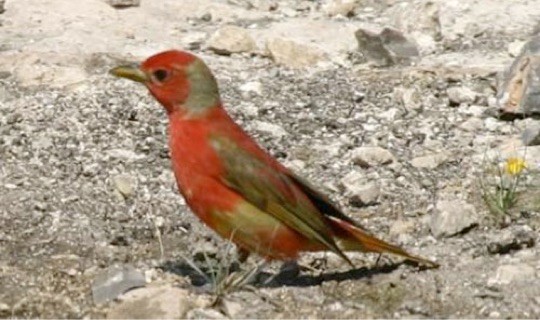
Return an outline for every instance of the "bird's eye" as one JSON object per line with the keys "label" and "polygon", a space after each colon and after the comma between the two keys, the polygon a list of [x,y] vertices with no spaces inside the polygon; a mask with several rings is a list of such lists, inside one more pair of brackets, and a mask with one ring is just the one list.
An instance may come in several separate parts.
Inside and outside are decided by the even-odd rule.
{"label": "bird's eye", "polygon": [[162,69],[159,69],[153,72],[153,74],[154,77],[157,81],[161,82],[165,80],[168,76],[168,72],[167,71]]}

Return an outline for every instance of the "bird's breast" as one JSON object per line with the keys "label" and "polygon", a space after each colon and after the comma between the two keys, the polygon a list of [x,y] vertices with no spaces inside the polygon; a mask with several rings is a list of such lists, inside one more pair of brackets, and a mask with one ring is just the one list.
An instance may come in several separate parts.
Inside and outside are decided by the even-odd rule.
{"label": "bird's breast", "polygon": [[192,198],[198,194],[196,193],[204,192],[205,184],[209,179],[219,180],[223,173],[223,169],[220,160],[211,146],[208,138],[210,133],[209,126],[200,121],[183,121],[172,119],[170,120],[169,145],[173,170],[179,189],[188,202]]}

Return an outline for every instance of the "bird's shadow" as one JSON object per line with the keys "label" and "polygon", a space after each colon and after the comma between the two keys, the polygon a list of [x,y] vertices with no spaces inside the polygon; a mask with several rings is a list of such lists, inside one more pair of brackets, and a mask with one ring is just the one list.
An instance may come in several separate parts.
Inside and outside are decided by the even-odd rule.
{"label": "bird's shadow", "polygon": [[[400,262],[402,263],[377,264],[373,266],[356,268],[345,271],[316,274],[303,274],[295,273],[291,276],[290,272],[281,271],[276,274],[262,270],[249,282],[249,286],[261,288],[271,288],[288,286],[295,287],[308,287],[321,285],[322,283],[332,281],[341,282],[349,280],[356,280],[370,278],[379,274],[387,274],[392,272],[397,269],[400,265],[408,262]],[[168,272],[189,278],[193,286],[202,287],[209,284],[210,272],[201,267],[198,271],[191,265],[183,261],[166,261],[160,267],[163,271]],[[239,263],[232,263],[228,270],[229,273],[238,272],[242,272]],[[205,273],[201,275],[201,270]]]}
{"label": "bird's shadow", "polygon": [[389,273],[397,269],[400,264],[386,264],[384,265],[375,265],[371,267],[364,267],[351,269],[346,271],[334,272],[327,272],[315,275],[311,274],[300,274],[296,276],[291,276],[283,272],[273,275],[266,272],[261,272],[260,278],[265,279],[271,279],[271,281],[261,281],[260,287],[266,287],[270,288],[275,287],[289,286],[296,287],[304,287],[317,286],[330,281],[341,282],[349,280],[356,280],[369,278],[375,275]]}

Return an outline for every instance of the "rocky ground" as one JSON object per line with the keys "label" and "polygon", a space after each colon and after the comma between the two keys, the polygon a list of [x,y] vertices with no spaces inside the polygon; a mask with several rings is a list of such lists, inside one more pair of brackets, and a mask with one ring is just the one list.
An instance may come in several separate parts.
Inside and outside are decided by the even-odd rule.
{"label": "rocky ground", "polygon": [[[540,1],[501,0],[456,1],[442,0],[328,1],[262,0],[137,1],[0,0],[0,239],[0,317],[108,318],[247,318],[322,318],[409,317],[540,318],[540,251],[536,245],[540,223],[540,150],[534,100],[538,78],[519,76],[538,67],[538,48],[504,75],[524,45],[538,30]],[[440,269],[424,270],[400,263],[399,259],[368,254],[350,254],[357,268],[352,270],[333,254],[304,254],[299,264],[309,267],[296,277],[277,263],[269,265],[247,286],[219,286],[195,271],[194,266],[205,272],[232,263],[235,252],[192,216],[176,189],[167,148],[167,122],[163,111],[141,86],[111,77],[106,71],[119,63],[139,60],[170,47],[189,50],[204,58],[219,80],[223,98],[234,118],[278,159],[325,190],[346,212],[379,236],[441,263]],[[524,158],[528,168],[521,174],[517,203],[505,214],[495,214],[481,197],[487,192],[496,192],[497,179],[513,179],[497,170],[509,158]],[[499,110],[510,108],[513,121],[499,119]],[[248,270],[259,261],[253,258],[239,268]]]}

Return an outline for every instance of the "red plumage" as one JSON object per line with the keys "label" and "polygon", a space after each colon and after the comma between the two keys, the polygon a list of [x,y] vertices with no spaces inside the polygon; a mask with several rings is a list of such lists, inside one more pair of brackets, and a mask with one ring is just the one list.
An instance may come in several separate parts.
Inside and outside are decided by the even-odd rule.
{"label": "red plumage", "polygon": [[202,60],[191,54],[179,51],[168,51],[150,57],[139,67],[118,67],[112,70],[113,74],[143,83],[164,107],[169,117],[170,129],[170,149],[175,176],[180,190],[192,211],[204,222],[221,236],[232,241],[245,250],[257,253],[269,259],[295,259],[300,252],[329,250],[337,254],[350,263],[344,252],[348,250],[396,254],[413,261],[433,267],[438,265],[426,259],[411,255],[402,249],[374,237],[357,223],[345,215],[329,200],[309,184],[292,173],[265,151],[231,119],[223,107],[216,82],[211,72]]}

